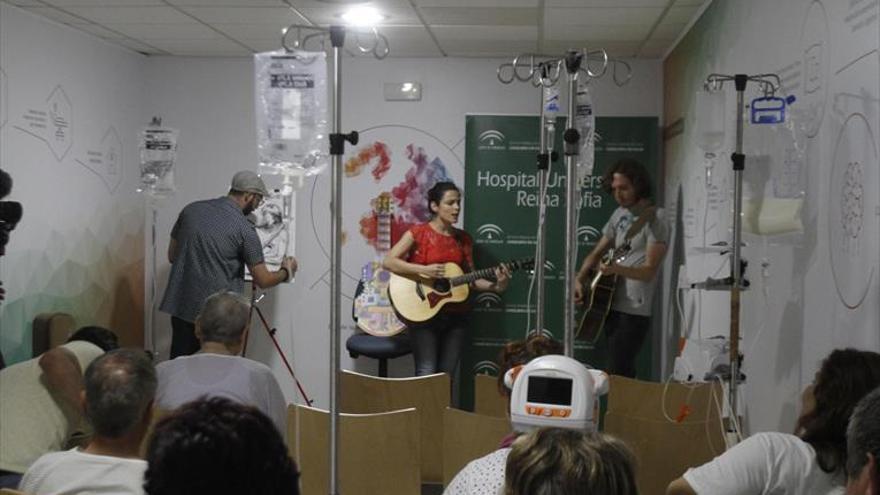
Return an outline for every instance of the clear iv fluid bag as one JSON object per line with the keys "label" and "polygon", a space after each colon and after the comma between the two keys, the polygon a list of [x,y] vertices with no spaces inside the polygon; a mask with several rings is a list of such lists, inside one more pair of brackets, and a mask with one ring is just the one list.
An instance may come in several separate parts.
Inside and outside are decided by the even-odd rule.
{"label": "clear iv fluid bag", "polygon": [[579,78],[577,85],[574,126],[580,135],[580,147],[577,162],[579,176],[592,175],[594,166],[595,117],[593,103],[591,93],[589,87],[589,82],[587,78]]}
{"label": "clear iv fluid bag", "polygon": [[274,174],[300,171],[308,175],[320,173],[327,165],[328,137],[327,106],[327,73],[326,54],[322,52],[291,51],[280,50],[255,54],[255,75],[257,143],[260,172]]}
{"label": "clear iv fluid bag", "polygon": [[697,143],[700,149],[707,153],[714,153],[720,150],[724,143],[725,135],[725,104],[726,100],[724,91],[713,91],[699,90],[696,95],[696,121]]}

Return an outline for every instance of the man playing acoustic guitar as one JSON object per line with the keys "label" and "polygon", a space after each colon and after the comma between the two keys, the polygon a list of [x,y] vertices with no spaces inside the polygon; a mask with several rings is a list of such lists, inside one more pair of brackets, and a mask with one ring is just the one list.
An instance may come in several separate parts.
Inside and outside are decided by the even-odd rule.
{"label": "man playing acoustic guitar", "polygon": [[[635,359],[651,326],[650,318],[653,294],[656,284],[656,275],[666,251],[668,233],[662,209],[652,206],[650,177],[642,164],[634,159],[620,159],[608,169],[603,177],[603,189],[612,196],[619,205],[603,228],[603,236],[584,261],[574,281],[575,302],[582,305],[591,271],[597,268],[604,275],[618,275],[610,310],[603,328],[608,338],[608,373],[631,377],[636,377]],[[617,262],[605,264],[600,261],[608,250],[628,245],[629,249],[625,257]]]}

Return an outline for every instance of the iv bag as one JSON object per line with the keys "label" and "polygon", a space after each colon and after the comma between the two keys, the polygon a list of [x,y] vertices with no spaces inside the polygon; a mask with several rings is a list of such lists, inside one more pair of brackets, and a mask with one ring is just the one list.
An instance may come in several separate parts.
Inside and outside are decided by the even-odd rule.
{"label": "iv bag", "polygon": [[696,119],[697,145],[706,153],[714,153],[720,150],[724,142],[725,134],[725,106],[726,100],[724,91],[714,91],[698,90],[696,96]]}
{"label": "iv bag", "polygon": [[156,127],[149,127],[142,130],[139,146],[140,152],[141,180],[141,187],[137,190],[156,197],[164,197],[173,194],[176,190],[174,182],[174,166],[176,159],[177,144],[179,132],[177,129]]}
{"label": "iv bag", "polygon": [[575,111],[574,126],[580,134],[580,145],[579,154],[576,162],[578,175],[580,177],[593,174],[594,164],[595,117],[592,99],[589,87],[589,80],[586,78],[580,78],[577,83],[576,106]]}
{"label": "iv bag", "polygon": [[327,78],[326,56],[324,52],[289,51],[279,50],[255,54],[255,73],[257,144],[260,172],[268,174],[290,174],[300,171],[308,175],[318,174],[327,167],[326,155],[329,145],[327,139]]}

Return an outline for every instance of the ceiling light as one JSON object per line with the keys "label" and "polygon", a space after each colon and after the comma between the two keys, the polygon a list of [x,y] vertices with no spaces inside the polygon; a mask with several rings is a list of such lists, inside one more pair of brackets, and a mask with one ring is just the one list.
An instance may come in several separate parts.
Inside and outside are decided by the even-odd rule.
{"label": "ceiling light", "polygon": [[341,17],[347,24],[355,26],[373,26],[379,23],[385,18],[376,8],[369,6],[355,6],[350,9],[341,16]]}

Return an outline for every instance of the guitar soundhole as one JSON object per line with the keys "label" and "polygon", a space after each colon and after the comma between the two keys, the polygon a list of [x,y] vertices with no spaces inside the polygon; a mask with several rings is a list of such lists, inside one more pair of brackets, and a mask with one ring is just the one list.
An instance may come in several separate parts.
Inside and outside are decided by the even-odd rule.
{"label": "guitar soundhole", "polygon": [[433,289],[437,292],[445,293],[450,291],[451,285],[448,279],[436,279],[433,284]]}

